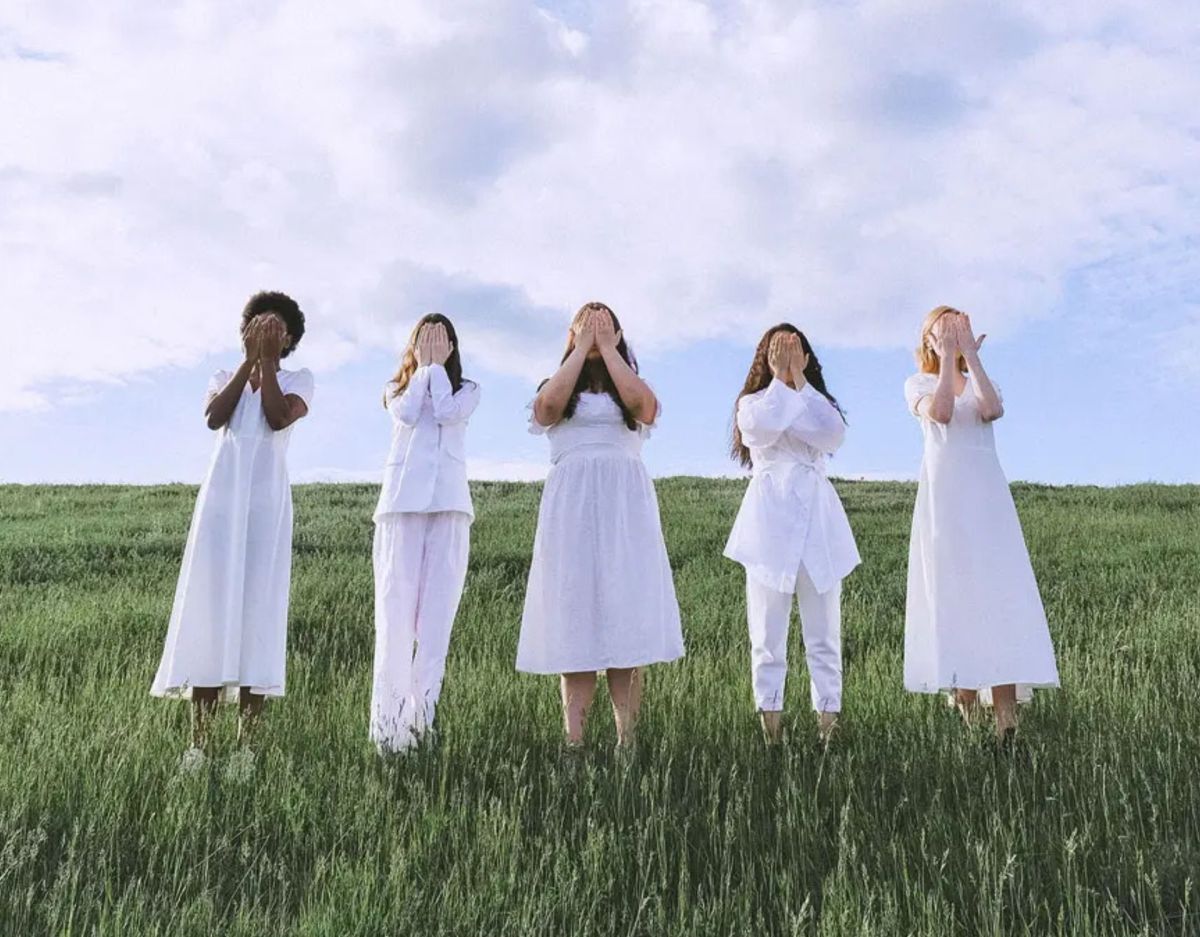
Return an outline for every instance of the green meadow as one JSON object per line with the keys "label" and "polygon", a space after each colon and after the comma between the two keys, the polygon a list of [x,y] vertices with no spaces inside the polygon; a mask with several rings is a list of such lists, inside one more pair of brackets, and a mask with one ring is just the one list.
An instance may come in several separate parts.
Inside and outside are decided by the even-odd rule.
{"label": "green meadow", "polygon": [[967,731],[942,701],[901,691],[904,582],[913,485],[893,483],[839,483],[865,561],[844,586],[846,697],[843,727],[829,751],[815,747],[798,626],[793,628],[788,744],[767,751],[757,733],[750,693],[742,574],[720,556],[744,483],[675,477],[657,485],[689,649],[683,662],[650,669],[637,750],[618,758],[607,698],[600,692],[582,758],[561,751],[556,682],[514,673],[513,663],[540,488],[530,484],[478,483],[470,573],[450,655],[437,744],[382,762],[365,739],[373,642],[370,486],[298,486],[287,698],[267,708],[251,779],[228,770],[236,747],[233,712],[219,718],[212,762],[196,777],[177,771],[187,739],[187,704],[149,698],[195,493],[193,487],[0,487],[0,936],[391,935],[1029,935],[1200,934],[1200,487],[1137,486],[1117,489],[1016,486],[1015,493],[1056,641],[1064,686],[1025,708],[1018,751],[998,757],[983,730]]}

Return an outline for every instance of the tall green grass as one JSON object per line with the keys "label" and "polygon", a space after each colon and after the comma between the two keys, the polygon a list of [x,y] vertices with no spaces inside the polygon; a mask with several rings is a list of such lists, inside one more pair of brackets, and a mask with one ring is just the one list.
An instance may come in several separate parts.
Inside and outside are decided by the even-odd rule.
{"label": "tall green grass", "polygon": [[913,486],[878,483],[840,484],[866,562],[845,586],[846,705],[843,731],[828,753],[814,746],[798,627],[792,630],[791,742],[768,752],[757,737],[750,694],[741,569],[719,555],[744,486],[739,482],[677,478],[658,484],[689,656],[650,671],[638,750],[628,761],[614,756],[612,719],[600,694],[584,758],[562,754],[555,682],[514,673],[513,660],[540,489],[522,484],[475,485],[478,512],[468,584],[451,649],[437,746],[381,763],[365,738],[373,635],[370,558],[372,487],[298,487],[287,699],[267,709],[251,782],[226,772],[235,746],[232,713],[221,718],[211,767],[192,779],[176,772],[187,737],[187,706],[149,698],[195,491],[191,488],[0,488],[0,935],[21,935],[578,935],[1200,934],[1200,488],[1143,486],[1113,490],[1018,486],[1016,495],[1057,644],[1064,686],[1027,707],[1018,755],[999,759],[937,700],[901,691],[904,575]]}

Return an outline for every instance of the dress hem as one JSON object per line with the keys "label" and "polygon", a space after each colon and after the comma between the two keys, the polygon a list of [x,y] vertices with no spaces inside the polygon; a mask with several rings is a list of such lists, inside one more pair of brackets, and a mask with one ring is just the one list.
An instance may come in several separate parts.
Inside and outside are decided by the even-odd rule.
{"label": "dress hem", "polygon": [[657,656],[650,659],[642,659],[632,662],[628,662],[579,665],[573,664],[557,668],[547,668],[543,667],[535,668],[522,666],[518,661],[516,668],[517,672],[535,675],[558,675],[569,673],[601,672],[611,669],[630,669],[649,666],[661,663],[668,663],[681,659],[685,656],[685,652],[681,651],[671,656]]}
{"label": "dress hem", "polygon": [[285,694],[285,687],[279,683],[267,686],[235,681],[219,681],[214,683],[194,683],[174,685],[161,688],[155,686],[151,688],[150,695],[155,698],[188,700],[193,700],[193,690],[198,687],[207,688],[216,687],[218,691],[218,702],[236,702],[240,695],[240,690],[245,686],[251,693],[274,698],[282,698]]}

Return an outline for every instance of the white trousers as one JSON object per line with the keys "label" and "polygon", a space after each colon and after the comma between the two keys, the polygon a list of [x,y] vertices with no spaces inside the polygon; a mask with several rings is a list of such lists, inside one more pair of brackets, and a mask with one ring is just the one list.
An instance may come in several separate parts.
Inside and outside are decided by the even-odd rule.
{"label": "white trousers", "polygon": [[[817,593],[806,571],[801,567],[797,577],[795,598],[798,604],[810,681],[812,708],[819,712],[840,712],[842,689],[840,582],[825,593]],[[782,711],[787,670],[787,647],[793,594],[770,589],[747,576],[747,607],[751,654],[752,685],[757,709],[765,711]]]}
{"label": "white trousers", "polygon": [[462,512],[444,512],[428,514],[398,513],[385,515],[376,523],[373,552],[376,632],[373,685],[370,718],[370,737],[381,750],[401,751],[415,743],[421,733],[432,725],[444,675],[451,632],[465,582],[469,552],[470,518]]}

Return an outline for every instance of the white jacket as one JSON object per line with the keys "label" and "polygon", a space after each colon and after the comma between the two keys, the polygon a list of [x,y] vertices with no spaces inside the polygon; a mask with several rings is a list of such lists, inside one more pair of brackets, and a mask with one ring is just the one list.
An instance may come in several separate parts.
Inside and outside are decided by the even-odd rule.
{"label": "white jacket", "polygon": [[376,520],[388,513],[428,513],[458,510],[473,518],[474,514],[467,479],[465,459],[465,441],[467,422],[479,403],[480,389],[474,382],[464,381],[458,393],[454,393],[444,367],[435,364],[417,368],[403,394],[393,397],[395,383],[387,386],[388,407],[393,419],[393,434],[379,501],[374,516]]}
{"label": "white jacket", "polygon": [[825,471],[825,454],[836,451],[844,440],[845,424],[834,406],[809,384],[798,392],[777,378],[765,389],[740,399],[736,420],[752,458],[753,474],[723,555],[745,566],[749,576],[763,585],[781,592],[795,592],[797,572],[802,564],[819,593],[825,593],[857,566],[860,559],[844,509]]}

